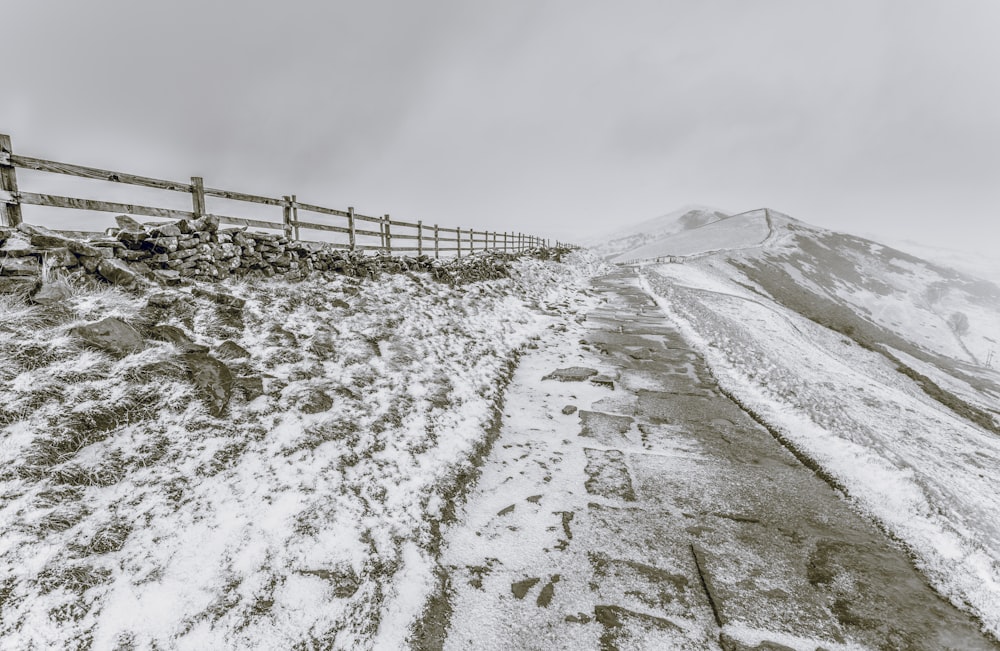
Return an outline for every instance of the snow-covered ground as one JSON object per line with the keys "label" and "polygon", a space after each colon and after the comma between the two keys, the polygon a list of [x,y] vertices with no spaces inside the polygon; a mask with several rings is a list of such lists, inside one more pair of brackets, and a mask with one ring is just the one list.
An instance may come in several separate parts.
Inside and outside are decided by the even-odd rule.
{"label": "snow-covered ground", "polygon": [[[996,288],[859,239],[814,229],[778,216],[779,233],[764,246],[676,264],[648,266],[642,270],[645,287],[706,358],[723,388],[765,421],[835,481],[855,505],[906,546],[933,585],[947,598],[977,615],[991,634],[1000,636],[1000,473],[1000,375],[982,361],[996,341],[1000,312]],[[949,316],[960,312],[967,316],[965,327],[948,327]]]}
{"label": "snow-covered ground", "polygon": [[186,293],[163,317],[215,351],[228,338],[249,351],[250,359],[229,361],[238,375],[263,379],[263,396],[234,397],[224,418],[212,417],[189,383],[172,344],[157,342],[119,359],[87,348],[69,333],[74,325],[113,315],[133,322],[148,314],[145,298],[111,289],[77,288],[72,298],[57,306],[27,306],[10,297],[0,297],[0,462],[0,649],[184,649],[397,648],[405,642],[435,582],[432,550],[446,503],[482,446],[516,353],[552,324],[572,316],[591,263],[581,257],[569,265],[526,259],[516,263],[513,278],[450,286],[416,274],[400,274],[373,281],[318,276],[299,283],[230,284],[223,289],[248,301],[239,317]]}
{"label": "snow-covered ground", "polygon": [[613,261],[622,262],[672,256],[682,257],[698,255],[714,251],[739,249],[757,246],[766,240],[770,234],[769,214],[762,209],[728,217],[669,235],[620,254]]}

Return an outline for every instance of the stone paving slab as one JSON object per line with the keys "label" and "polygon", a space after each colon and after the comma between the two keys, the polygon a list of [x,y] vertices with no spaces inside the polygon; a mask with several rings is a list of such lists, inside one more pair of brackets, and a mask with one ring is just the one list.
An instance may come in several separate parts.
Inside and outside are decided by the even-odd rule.
{"label": "stone paving slab", "polygon": [[[603,302],[575,328],[554,332],[523,358],[509,390],[500,436],[455,524],[446,531],[440,562],[448,575],[450,611],[443,648],[454,649],[944,649],[997,649],[995,642],[981,635],[975,622],[934,593],[900,550],[718,389],[707,368],[625,271],[594,282]],[[558,368],[588,368],[614,379],[612,386],[541,379]]]}

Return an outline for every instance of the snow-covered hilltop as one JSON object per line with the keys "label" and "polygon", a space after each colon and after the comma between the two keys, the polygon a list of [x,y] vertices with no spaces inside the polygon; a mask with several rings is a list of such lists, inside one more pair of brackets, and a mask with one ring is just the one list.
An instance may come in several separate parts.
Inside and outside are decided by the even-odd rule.
{"label": "snow-covered hilltop", "polygon": [[[618,255],[617,260],[647,259],[638,269],[645,287],[706,357],[722,387],[848,495],[852,502],[908,548],[932,584],[953,602],[974,612],[995,636],[1000,630],[1000,490],[995,480],[1000,467],[1000,374],[995,368],[1000,347],[1000,287],[859,237],[817,228],[774,211],[762,209],[661,238]],[[647,261],[672,255],[670,264]]]}

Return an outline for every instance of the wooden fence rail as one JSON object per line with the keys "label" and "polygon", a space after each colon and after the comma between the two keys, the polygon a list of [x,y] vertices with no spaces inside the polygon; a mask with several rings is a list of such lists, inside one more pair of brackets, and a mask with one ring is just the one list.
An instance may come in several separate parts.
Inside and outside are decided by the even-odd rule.
{"label": "wooden fence rail", "polygon": [[[371,216],[358,213],[351,207],[341,210],[300,202],[294,194],[276,198],[205,187],[202,177],[192,177],[189,184],[34,158],[13,153],[10,136],[0,135],[0,225],[17,226],[23,220],[21,206],[28,205],[117,213],[174,220],[213,217],[225,224],[248,227],[280,230],[291,239],[300,239],[300,230],[309,230],[346,235],[346,241],[331,244],[351,250],[365,250],[432,255],[437,258],[443,253],[453,252],[458,256],[489,250],[516,252],[539,246],[550,246],[549,240],[523,233],[479,231],[459,227],[451,228],[393,219],[389,215]],[[133,186],[191,194],[193,208],[189,211],[115,202],[18,191],[16,168],[126,184]],[[282,218],[280,222],[209,213],[206,201],[208,197],[282,208]],[[359,237],[377,239],[377,244],[358,242]]]}

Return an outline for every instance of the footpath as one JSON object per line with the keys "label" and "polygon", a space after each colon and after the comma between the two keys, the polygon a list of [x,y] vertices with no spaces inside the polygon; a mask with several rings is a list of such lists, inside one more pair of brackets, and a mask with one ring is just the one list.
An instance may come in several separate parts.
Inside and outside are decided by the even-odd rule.
{"label": "footpath", "polygon": [[593,283],[602,303],[575,326],[554,330],[521,360],[508,393],[499,436],[454,524],[445,531],[441,557],[446,576],[446,607],[437,609],[439,635],[422,638],[420,647],[452,649],[912,649],[1000,649],[980,632],[976,622],[934,593],[903,552],[718,389],[702,358],[693,352],[637,283],[633,271],[620,270]]}

